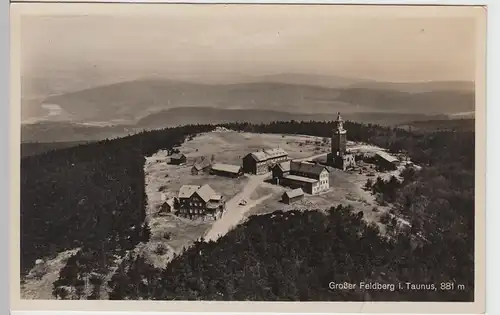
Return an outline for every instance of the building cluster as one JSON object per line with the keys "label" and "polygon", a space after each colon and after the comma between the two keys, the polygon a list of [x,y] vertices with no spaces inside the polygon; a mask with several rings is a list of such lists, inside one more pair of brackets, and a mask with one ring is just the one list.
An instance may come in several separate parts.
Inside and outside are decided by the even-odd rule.
{"label": "building cluster", "polygon": [[[343,125],[344,121],[338,113],[331,139],[331,150],[327,155],[326,163],[315,163],[291,160],[287,152],[281,148],[265,149],[249,153],[243,157],[241,166],[221,163],[213,163],[206,159],[195,162],[191,169],[191,174],[196,175],[204,173],[228,177],[238,177],[246,173],[259,175],[271,172],[273,180],[276,184],[292,188],[283,194],[282,199],[287,204],[303,198],[304,193],[315,195],[330,189],[330,171],[327,166],[346,171],[345,170],[356,167],[355,155],[347,150],[347,133]],[[218,194],[208,185],[199,186],[191,185],[184,185],[179,190],[178,197],[165,203],[166,208],[175,208],[177,215],[193,217],[210,215],[215,218],[225,210],[224,198]],[[385,152],[378,152],[375,156],[375,160],[379,169],[390,170],[397,168],[399,160]],[[184,154],[178,153],[172,155],[170,159],[171,164],[181,165],[186,163],[187,158]]]}
{"label": "building cluster", "polygon": [[211,164],[208,159],[204,159],[197,162],[192,166],[191,171],[191,175],[199,175],[205,173],[207,173],[220,176],[231,177],[235,178],[243,175],[243,170],[240,165],[236,165],[221,163],[217,163]]}

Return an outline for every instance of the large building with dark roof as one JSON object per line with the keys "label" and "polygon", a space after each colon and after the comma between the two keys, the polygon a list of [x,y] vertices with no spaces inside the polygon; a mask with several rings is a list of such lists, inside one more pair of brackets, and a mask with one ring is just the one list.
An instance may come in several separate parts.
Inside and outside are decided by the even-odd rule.
{"label": "large building with dark roof", "polygon": [[221,214],[225,208],[225,204],[223,196],[217,193],[207,184],[202,186],[194,185],[184,185],[180,188],[177,199],[178,208],[175,212],[179,215],[194,218],[192,217],[209,216],[215,218]]}
{"label": "large building with dark roof", "polygon": [[316,194],[327,190],[330,188],[329,181],[329,171],[326,167],[319,164],[315,164],[306,162],[290,161],[277,164],[272,168],[273,177],[277,184],[290,187],[295,189],[300,188],[305,192],[309,194]]}
{"label": "large building with dark roof", "polygon": [[288,160],[288,153],[280,148],[275,148],[273,149],[266,149],[250,153],[243,157],[243,170],[245,173],[256,174],[263,174],[269,172],[271,167],[278,163]]}

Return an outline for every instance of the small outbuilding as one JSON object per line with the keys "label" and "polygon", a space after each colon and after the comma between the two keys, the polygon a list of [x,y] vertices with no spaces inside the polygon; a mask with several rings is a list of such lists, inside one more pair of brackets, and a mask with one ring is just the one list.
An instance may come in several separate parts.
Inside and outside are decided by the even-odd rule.
{"label": "small outbuilding", "polygon": [[206,172],[210,170],[211,164],[209,160],[208,159],[204,159],[204,160],[199,161],[194,164],[191,170],[191,174],[194,175],[198,175],[202,173]]}
{"label": "small outbuilding", "polygon": [[169,200],[164,201],[160,207],[159,212],[160,214],[164,214],[172,212],[174,209],[174,198],[167,199]]}
{"label": "small outbuilding", "polygon": [[170,160],[170,164],[177,165],[181,165],[186,163],[187,159],[187,158],[184,154],[178,153],[171,155]]}
{"label": "small outbuilding", "polygon": [[377,162],[377,166],[382,170],[396,170],[399,164],[399,159],[383,151],[380,151],[376,153],[375,158]]}
{"label": "small outbuilding", "polygon": [[282,195],[282,202],[286,204],[290,204],[297,201],[302,199],[304,197],[304,193],[302,189],[301,188],[297,188],[286,192]]}
{"label": "small outbuilding", "polygon": [[243,170],[241,166],[237,165],[233,165],[220,163],[215,163],[217,164],[212,165],[210,172],[211,174],[216,175],[230,177],[238,177],[242,175],[243,175]]}

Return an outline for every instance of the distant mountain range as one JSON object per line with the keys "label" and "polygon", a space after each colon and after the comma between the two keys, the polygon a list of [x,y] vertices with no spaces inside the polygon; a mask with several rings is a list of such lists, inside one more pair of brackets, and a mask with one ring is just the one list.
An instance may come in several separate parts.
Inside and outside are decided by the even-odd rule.
{"label": "distant mountain range", "polygon": [[[70,122],[52,122],[48,121],[22,125],[22,142],[83,141],[91,141],[126,136],[141,131],[190,124],[216,124],[234,122],[267,123],[274,121],[287,121],[291,120],[302,121],[328,121],[336,119],[335,115],[327,114],[306,114],[259,110],[218,109],[203,107],[185,107],[170,109],[154,113],[143,118],[133,124],[123,124],[108,126],[87,125]],[[394,125],[400,123],[414,121],[423,121],[437,119],[449,119],[444,115],[437,115],[431,116],[418,114],[372,113],[346,113],[343,117],[348,120],[367,123],[374,123],[382,125]]]}
{"label": "distant mountain range", "polygon": [[385,124],[399,124],[415,120],[442,119],[465,113],[474,113],[474,82],[443,82],[391,83],[327,76],[292,74],[281,74],[254,78],[241,78],[239,83],[220,82],[205,85],[200,78],[187,82],[170,80],[159,77],[104,85],[61,94],[22,100],[22,117],[23,121],[22,136],[23,141],[85,141],[125,135],[138,130],[193,123],[218,123],[236,121],[246,121],[254,123],[282,120],[331,120],[338,110],[349,120]]}
{"label": "distant mountain range", "polygon": [[442,91],[447,91],[474,92],[475,86],[474,82],[464,81],[439,81],[417,82],[384,82],[365,79],[348,78],[335,76],[321,75],[295,74],[286,74],[270,75],[259,78],[263,82],[282,83],[296,85],[307,85],[320,86],[330,88],[354,88],[377,89],[410,93],[420,93]]}
{"label": "distant mountain range", "polygon": [[398,128],[409,130],[413,132],[429,132],[447,130],[475,131],[475,119],[448,119],[446,120],[435,120],[415,121],[397,125]]}

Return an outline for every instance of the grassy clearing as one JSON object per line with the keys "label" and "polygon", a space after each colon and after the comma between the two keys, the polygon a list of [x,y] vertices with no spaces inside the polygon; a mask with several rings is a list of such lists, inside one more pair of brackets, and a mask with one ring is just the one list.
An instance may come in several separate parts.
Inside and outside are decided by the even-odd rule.
{"label": "grassy clearing", "polygon": [[198,135],[191,140],[185,142],[180,150],[191,160],[205,156],[209,158],[213,155],[216,162],[240,165],[243,157],[248,153],[259,150],[280,147],[289,153],[289,156],[293,158],[302,158],[329,151],[329,144],[323,144],[321,147],[315,144],[316,140],[322,142],[322,138],[310,136],[294,135],[264,134],[243,133],[235,132],[212,132]]}
{"label": "grassy clearing", "polygon": [[[330,142],[318,137],[299,135],[260,134],[232,132],[212,132],[199,135],[184,143],[180,149],[188,158],[188,165],[183,169],[178,167],[174,172],[179,174],[170,179],[169,186],[177,188],[186,183],[200,184],[209,183],[214,189],[225,190],[228,183],[233,184],[232,179],[220,178],[211,178],[205,175],[197,176],[190,175],[190,165],[203,156],[218,162],[234,164],[241,164],[241,158],[249,152],[267,148],[281,147],[288,152],[291,158],[300,159],[323,153],[330,152]],[[307,210],[324,209],[341,204],[354,206],[356,210],[364,211],[364,216],[367,221],[379,222],[380,216],[388,210],[388,206],[379,206],[371,192],[362,189],[369,177],[375,179],[379,176],[384,179],[388,179],[392,175],[398,176],[399,171],[387,172],[377,172],[368,166],[368,170],[361,174],[357,171],[342,171],[331,168],[330,180],[331,190],[318,195],[306,195],[302,200],[290,205],[280,203],[281,196],[287,189],[283,187],[265,183],[261,184],[251,196],[248,201],[254,201],[272,193],[272,197],[257,205],[247,212],[247,216],[269,213],[280,209],[285,211],[298,208]],[[372,154],[382,149],[372,145],[349,142],[348,147],[354,153],[367,153]],[[182,178],[182,182],[178,182],[177,178]],[[374,176],[367,176],[370,172]],[[372,211],[375,207],[379,211]]]}
{"label": "grassy clearing", "polygon": [[[235,178],[228,178],[206,174],[192,175],[191,170],[192,165],[203,157],[216,162],[240,165],[242,157],[250,152],[268,148],[280,147],[287,151],[292,158],[302,158],[328,151],[329,144],[316,145],[317,142],[323,138],[295,135],[258,134],[230,132],[213,132],[200,134],[184,142],[179,150],[189,158],[185,166],[169,165],[167,151],[159,151],[146,159],[145,167],[146,181],[146,192],[148,201],[147,220],[151,230],[151,240],[138,251],[157,267],[165,266],[172,257],[174,253],[178,253],[204,235],[213,225],[212,221],[191,220],[177,217],[171,214],[161,215],[157,213],[164,199],[175,197],[180,187],[187,184],[194,185],[208,184],[217,192],[221,194],[228,200],[240,192],[248,181],[247,177]],[[257,200],[265,195],[269,194],[269,188],[259,187],[252,197],[252,201]],[[281,187],[271,187],[271,192]]]}
{"label": "grassy clearing", "polygon": [[[253,208],[247,215],[259,215],[273,212],[279,209],[285,211],[298,209],[311,210],[315,210],[328,209],[333,206],[341,205],[351,205],[358,211],[363,211],[365,220],[369,222],[379,222],[381,215],[390,209],[388,206],[382,206],[378,204],[373,194],[369,191],[364,190],[363,187],[369,178],[376,179],[377,175],[385,178],[398,172],[382,173],[373,172],[374,176],[369,177],[365,171],[362,175],[357,171],[343,171],[329,167],[330,173],[330,190],[317,195],[310,195],[306,194],[303,199],[289,205],[285,204],[280,201],[283,193],[288,190],[287,188],[266,183],[261,185],[258,190],[251,196],[251,200],[255,200],[266,194],[272,193],[273,197]],[[372,211],[375,207],[379,211]]]}

